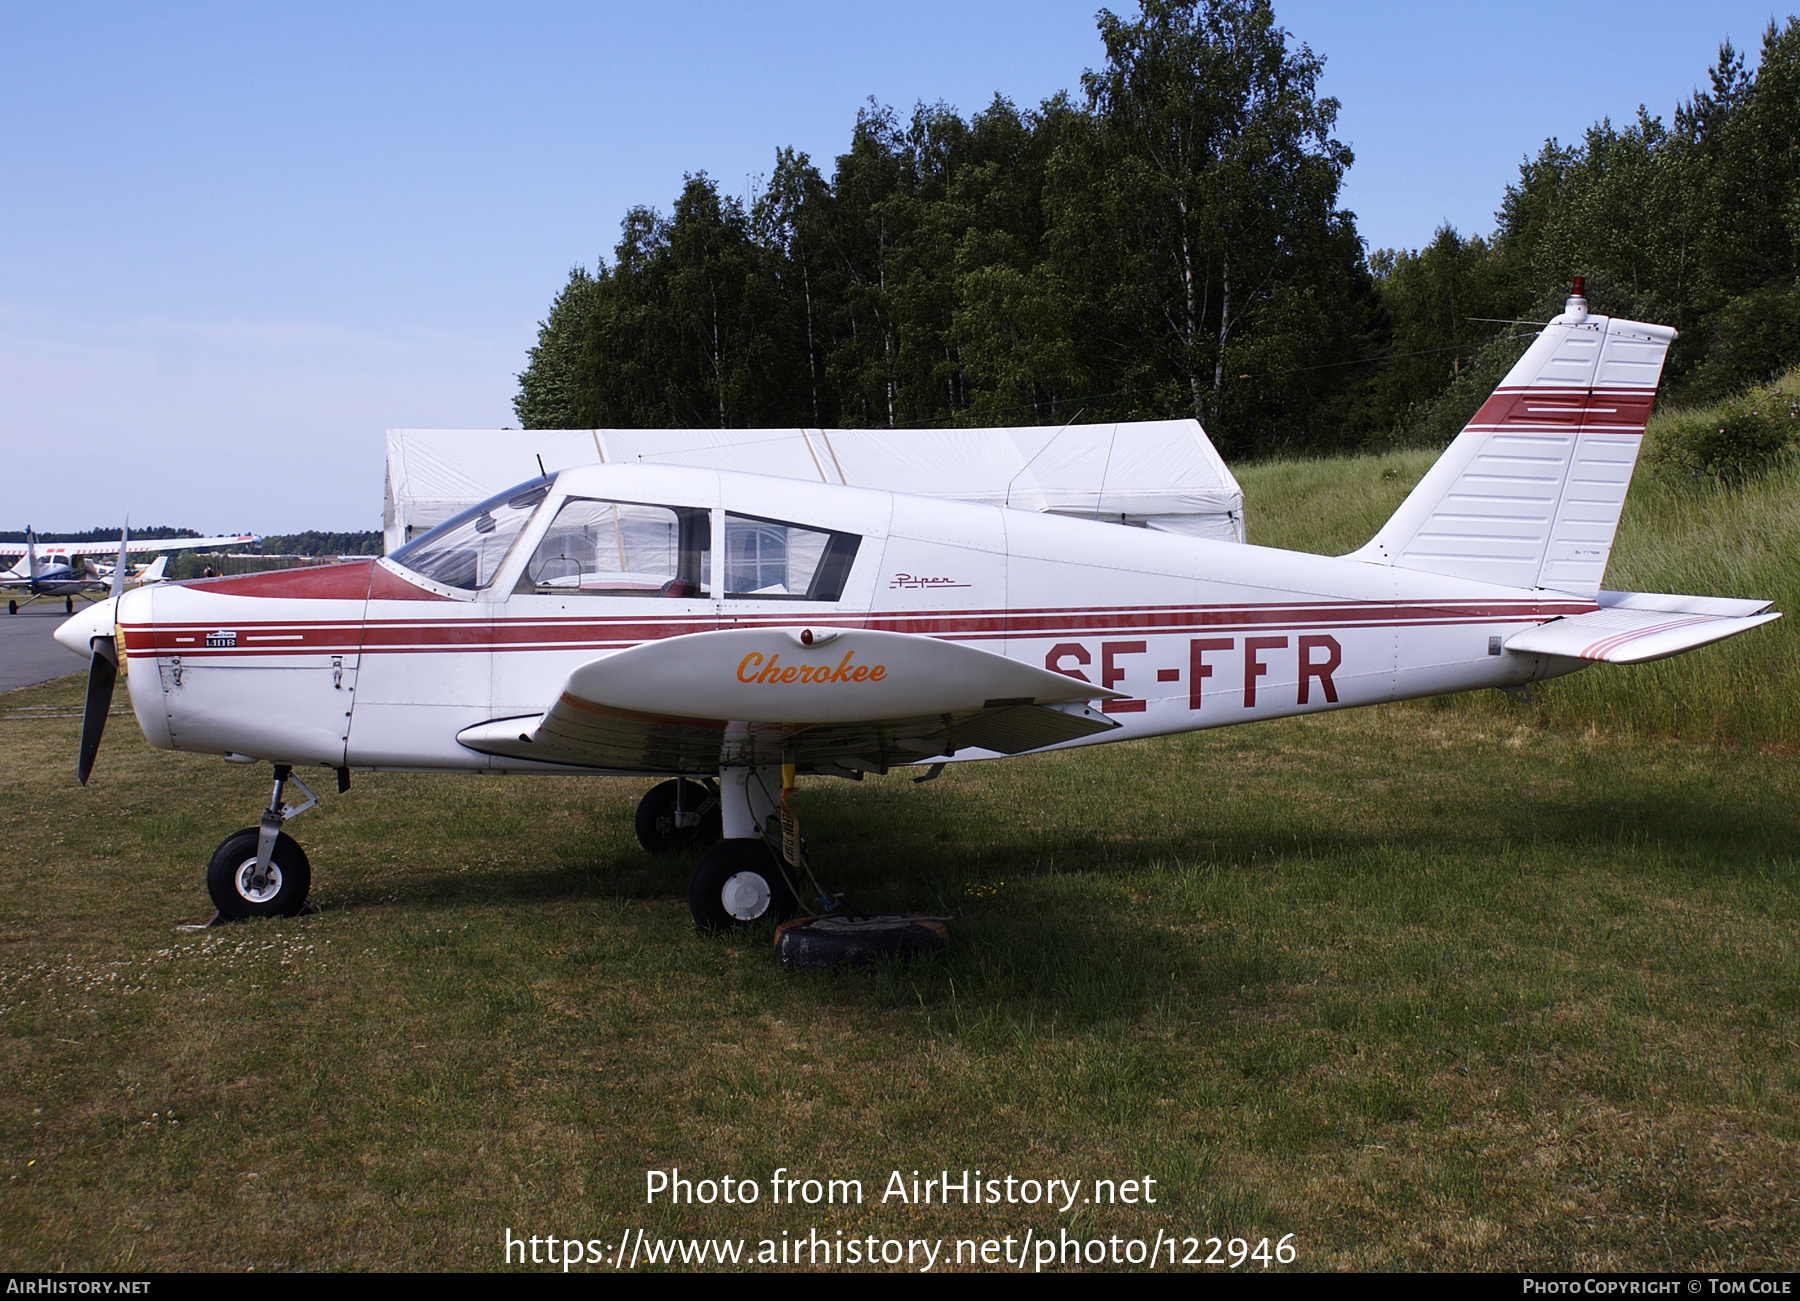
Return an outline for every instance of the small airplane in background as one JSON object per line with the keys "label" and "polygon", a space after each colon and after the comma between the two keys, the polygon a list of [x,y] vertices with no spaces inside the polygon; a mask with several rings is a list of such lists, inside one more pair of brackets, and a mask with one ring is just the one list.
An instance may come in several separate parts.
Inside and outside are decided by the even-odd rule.
{"label": "small airplane in background", "polygon": [[[1606,591],[1601,584],[1673,329],[1589,314],[1579,279],[1569,301],[1373,539],[1353,554],[1328,557],[892,492],[693,467],[615,463],[569,468],[499,493],[380,559],[124,590],[61,625],[56,638],[91,662],[77,776],[89,779],[118,674],[125,671],[137,723],[154,746],[273,764],[273,792],[258,824],[226,837],[207,866],[208,889],[221,917],[294,915],[306,904],[311,864],[283,826],[317,800],[293,772],[304,764],[335,770],[340,793],[354,770],[667,776],[637,807],[638,840],[650,852],[708,846],[688,884],[689,909],[702,930],[723,930],[794,911],[808,872],[787,798],[802,774],[849,779],[920,766],[927,781],[947,763],[1143,737],[1482,688],[1514,689],[1603,662],[1633,664],[1686,652],[1779,618],[1763,600]],[[283,803],[291,782],[307,799]]]}
{"label": "small airplane in background", "polygon": [[[166,553],[260,543],[259,535],[234,535],[197,538],[130,540],[127,527],[121,531],[120,544],[105,542],[68,543],[40,541],[28,525],[24,543],[0,543],[0,559],[15,558],[15,564],[0,573],[0,589],[28,592],[25,602],[13,598],[8,601],[8,614],[17,614],[20,606],[43,598],[63,597],[66,612],[72,613],[74,596],[109,591],[114,569],[94,558],[113,554]],[[162,555],[155,563],[128,577],[129,584],[161,581],[168,556]]]}

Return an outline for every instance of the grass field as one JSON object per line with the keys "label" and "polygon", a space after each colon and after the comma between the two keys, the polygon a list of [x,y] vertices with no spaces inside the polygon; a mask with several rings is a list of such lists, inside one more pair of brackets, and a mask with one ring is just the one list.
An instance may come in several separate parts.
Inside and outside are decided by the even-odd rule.
{"label": "grass field", "polygon": [[[767,929],[718,940],[695,935],[684,902],[690,860],[652,861],[634,845],[630,814],[648,782],[367,776],[293,825],[314,863],[316,916],[183,933],[173,923],[205,917],[205,858],[267,798],[266,771],[148,749],[127,717],[115,717],[90,788],[73,783],[80,678],[0,696],[0,901],[0,1269],[500,1268],[503,1234],[617,1241],[627,1231],[780,1241],[784,1233],[973,1240],[1050,1234],[1290,1239],[1300,1269],[1781,1269],[1795,1263],[1800,1155],[1800,757],[1789,733],[1756,742],[1653,710],[1595,668],[1527,707],[1490,693],[951,769],[936,783],[808,781],[797,801],[825,876],[867,905],[952,914],[950,950],[910,966],[795,978],[774,966]],[[1342,550],[1361,542],[1430,459],[1409,453],[1386,459],[1262,468],[1245,475],[1256,540]],[[1156,1181],[1155,1206],[924,1206],[880,1201],[890,1172]],[[754,1205],[645,1206],[645,1170],[677,1166],[684,1176],[758,1179]],[[1666,590],[1718,591],[1700,565],[1690,586],[1633,541],[1667,488],[1639,485],[1615,564]],[[781,1166],[793,1177],[860,1178],[862,1206],[771,1206],[768,1179]],[[1793,691],[1772,638],[1727,666],[1742,693]],[[1737,538],[1736,497],[1710,517],[1688,497],[1695,533]]]}

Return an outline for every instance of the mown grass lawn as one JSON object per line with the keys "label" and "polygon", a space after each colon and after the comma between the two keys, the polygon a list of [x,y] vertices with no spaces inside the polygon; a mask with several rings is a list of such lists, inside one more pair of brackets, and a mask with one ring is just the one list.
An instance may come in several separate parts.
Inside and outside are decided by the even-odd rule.
{"label": "mown grass lawn", "polygon": [[[718,940],[695,935],[683,899],[690,860],[652,861],[634,845],[630,814],[647,781],[364,777],[291,827],[313,860],[317,916],[178,934],[175,922],[206,917],[205,858],[267,798],[266,771],[149,750],[127,717],[115,717],[90,788],[74,785],[78,677],[0,698],[0,1269],[499,1268],[503,1232],[617,1240],[626,1229],[779,1239],[783,1231],[961,1238],[1055,1232],[1293,1237],[1300,1268],[1785,1268],[1795,1261],[1800,1130],[1800,757],[1559,727],[1504,699],[1395,706],[991,764],[954,766],[936,783],[807,781],[797,802],[823,874],[866,906],[953,914],[951,949],[919,964],[803,978],[775,967],[766,930]],[[1155,1207],[927,1207],[878,1202],[890,1170],[1157,1180]],[[862,1207],[644,1206],[647,1167],[695,1176],[861,1178]]]}

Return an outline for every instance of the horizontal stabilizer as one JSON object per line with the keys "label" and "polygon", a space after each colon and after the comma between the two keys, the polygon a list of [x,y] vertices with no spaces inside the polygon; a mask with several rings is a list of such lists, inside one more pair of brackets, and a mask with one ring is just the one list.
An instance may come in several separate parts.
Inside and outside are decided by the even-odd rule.
{"label": "horizontal stabilizer", "polygon": [[[1605,593],[1609,596],[1628,598],[1589,613],[1557,619],[1510,637],[1505,644],[1507,651],[1553,655],[1632,665],[1658,660],[1725,639],[1780,617],[1779,613],[1753,613],[1769,604],[1710,598],[1664,596],[1659,594]],[[1671,609],[1666,606],[1683,604],[1726,606],[1730,612],[1713,613],[1700,609]],[[1626,602],[1639,597],[1668,605],[1637,606]],[[1746,605],[1751,611],[1737,612]]]}

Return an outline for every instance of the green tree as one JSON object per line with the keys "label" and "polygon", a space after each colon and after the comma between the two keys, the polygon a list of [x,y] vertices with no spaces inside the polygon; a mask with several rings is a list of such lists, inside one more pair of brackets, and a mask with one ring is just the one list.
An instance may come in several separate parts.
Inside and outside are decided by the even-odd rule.
{"label": "green tree", "polygon": [[1388,428],[1370,432],[1391,435],[1415,419],[1419,409],[1458,381],[1491,338],[1521,330],[1507,322],[1516,312],[1512,284],[1490,243],[1478,235],[1464,239],[1448,225],[1439,228],[1430,244],[1417,251],[1382,249],[1369,258],[1388,326],[1384,341],[1389,359],[1372,380],[1376,406],[1390,418]]}
{"label": "green tree", "polygon": [[1339,105],[1316,92],[1322,63],[1303,43],[1295,49],[1265,0],[1141,0],[1139,18],[1129,23],[1106,11],[1098,18],[1108,64],[1082,78],[1106,145],[1105,218],[1125,235],[1124,271],[1136,296],[1137,332],[1162,354],[1164,375],[1180,383],[1189,413],[1233,429],[1238,446],[1269,445],[1272,424],[1305,425],[1310,384],[1265,383],[1232,399],[1226,381],[1241,366],[1263,370],[1264,380],[1331,358],[1340,333],[1328,318],[1336,300],[1353,290],[1360,252],[1349,217],[1335,210],[1338,190],[1352,154],[1330,135]]}
{"label": "green tree", "polygon": [[673,355],[665,359],[664,390],[670,425],[716,424],[719,428],[760,423],[767,409],[781,406],[780,335],[771,330],[763,251],[753,242],[743,205],[731,197],[721,198],[714,183],[703,174],[690,177],[676,205],[658,274],[663,330],[673,336]]}
{"label": "green tree", "polygon": [[529,351],[526,369],[517,375],[519,390],[512,403],[522,429],[591,428],[578,417],[584,406],[582,358],[605,292],[600,281],[578,266],[553,301],[547,319],[540,321],[538,341]]}
{"label": "green tree", "polygon": [[777,151],[776,165],[766,188],[753,205],[751,214],[754,237],[771,258],[771,271],[775,281],[773,301],[785,305],[791,333],[803,341],[805,357],[805,410],[813,427],[824,427],[836,405],[824,389],[823,350],[832,283],[827,261],[829,187],[806,155],[786,146]]}

